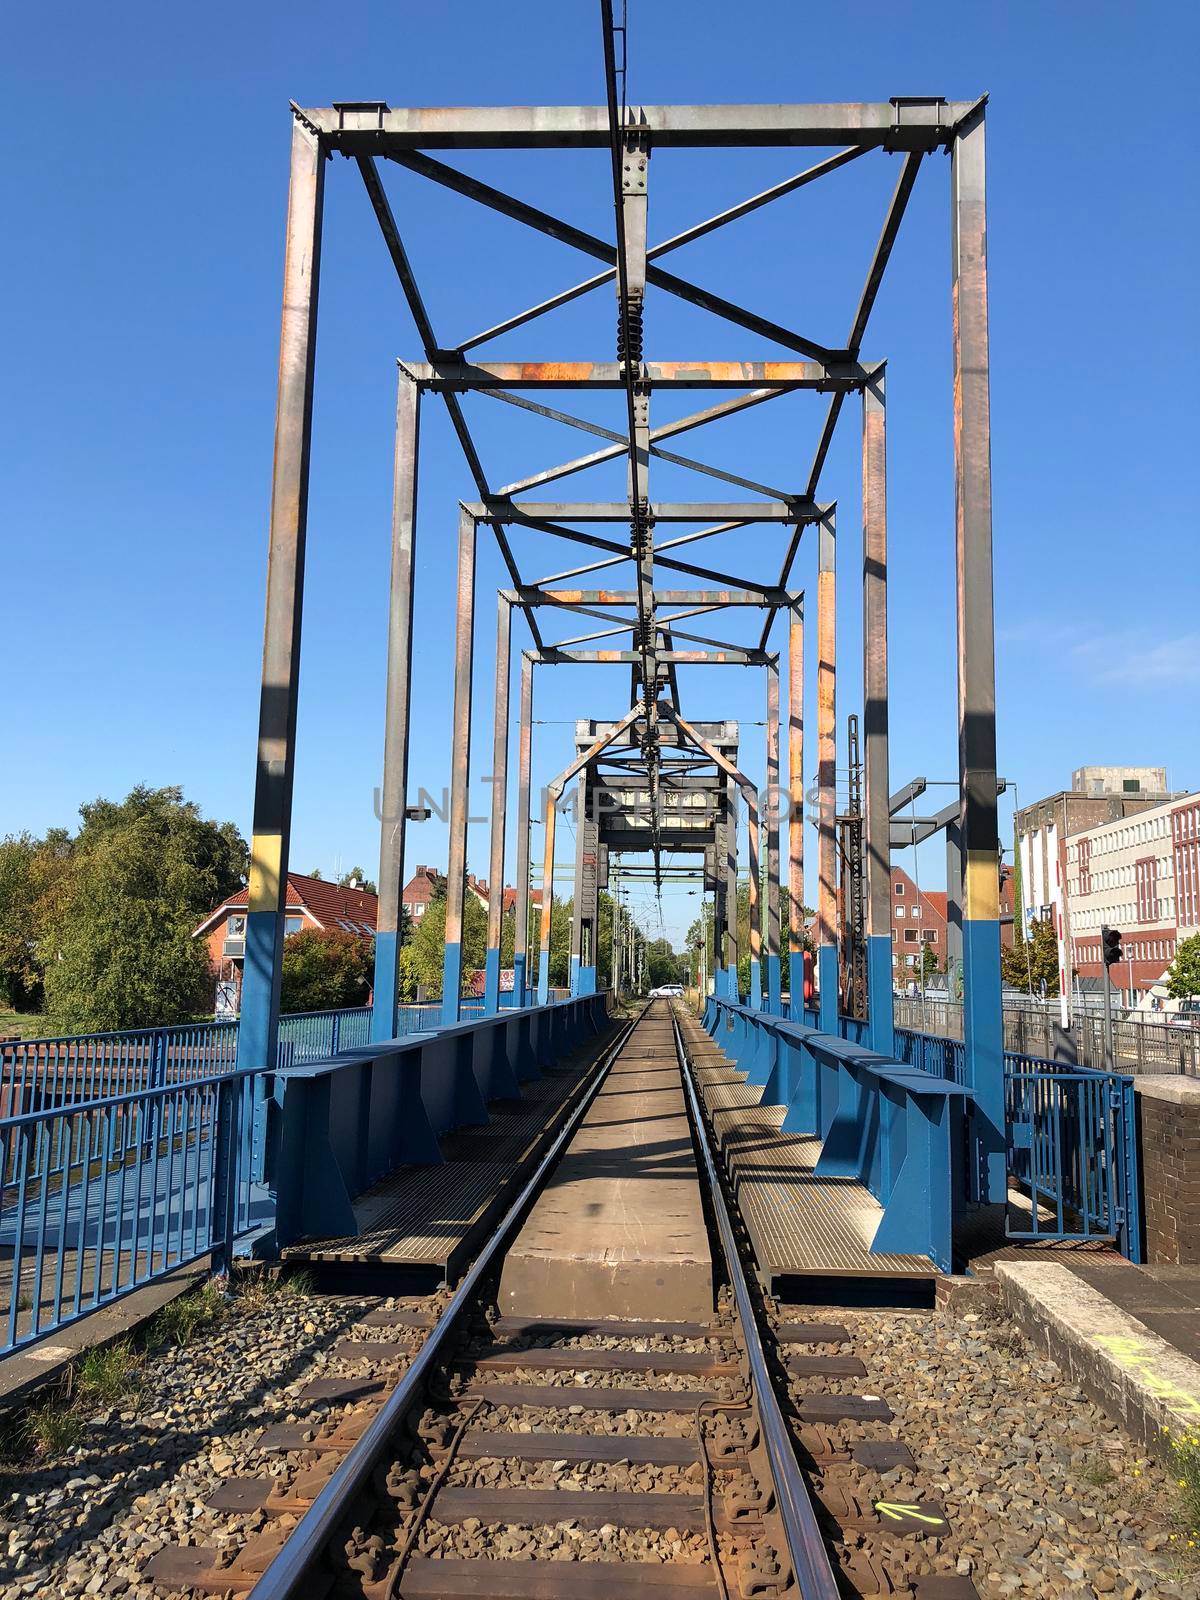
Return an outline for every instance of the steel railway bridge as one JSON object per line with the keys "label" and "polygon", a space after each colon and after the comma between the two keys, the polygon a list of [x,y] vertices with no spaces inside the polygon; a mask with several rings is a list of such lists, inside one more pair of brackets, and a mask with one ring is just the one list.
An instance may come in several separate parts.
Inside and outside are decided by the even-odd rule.
{"label": "steel railway bridge", "polygon": [[[965,1034],[959,1070],[917,1116],[964,1122],[963,1171],[923,1175],[944,1202],[1003,1203],[1007,1191],[1005,1077],[1000,998],[985,183],[985,101],[898,97],[882,104],[627,106],[611,32],[606,53],[606,106],[403,108],[360,101],[294,111],[249,920],[238,1064],[245,1071],[274,1058],[293,783],[323,195],[332,156],[356,167],[413,322],[421,358],[399,360],[378,931],[372,1041],[394,1040],[409,751],[419,416],[432,396],[447,409],[474,492],[460,504],[443,1024],[459,1025],[475,638],[491,612],[475,582],[480,532],[494,538],[510,580],[496,595],[496,673],[485,1013],[500,1012],[500,941],[510,769],[514,620],[529,636],[518,660],[515,1007],[546,1005],[556,817],[565,791],[577,779],[571,992],[586,997],[596,988],[597,897],[611,848],[647,852],[657,875],[664,849],[696,851],[716,914],[715,1027],[756,1029],[770,1017],[813,1028],[805,1052],[842,1051],[844,1138],[862,1140],[891,1094],[845,1066],[846,1050],[894,1062],[888,749],[886,360],[866,345],[872,310],[921,167],[949,157],[959,731],[958,813]],[[666,269],[665,255],[875,151],[896,162],[896,180],[849,324],[837,343],[780,324]],[[599,270],[555,295],[463,340],[434,328],[380,174],[389,162],[589,256]],[[866,997],[860,1018],[840,1018],[835,784],[837,507],[823,480],[835,427],[857,409],[862,443],[863,755],[862,894]],[[628,685],[628,709],[579,723],[575,756],[548,787],[538,948],[528,950],[533,688],[542,671],[601,661]],[[655,244],[648,219],[655,149],[812,148],[817,158],[790,177]],[[608,150],[612,170],[613,238],[587,231],[461,171],[444,157],[463,150]],[[796,392],[815,391],[824,410],[810,467],[799,481],[787,462],[771,485],[678,451],[674,441],[720,419]],[[489,478],[460,400],[476,393],[588,433],[593,449],[550,467]],[[611,287],[616,301],[613,360],[490,361],[483,346],[582,295]],[[780,348],[781,359],[726,361],[652,354],[647,289],[675,296]],[[721,716],[719,691],[694,713],[680,703],[678,667],[760,669],[765,680],[766,772],[739,767],[737,726]],[[704,564],[702,542],[726,531],[780,526],[783,550],[774,584]],[[804,765],[815,757],[818,847],[815,1016],[805,1009],[803,971]],[[549,486],[608,459],[626,463],[627,497],[611,502],[536,499]],[[740,499],[675,502],[654,498],[653,472],[664,460],[731,488]],[[750,898],[750,993],[737,992],[738,814],[743,808]],[[578,552],[557,570],[521,573],[510,533],[536,528]],[[569,411],[569,391],[611,391],[618,425],[606,428]],[[757,644],[733,644],[720,633],[734,607],[762,618]],[[656,425],[654,399],[695,390],[699,409]],[[815,750],[804,739],[805,650],[817,679]],[[781,679],[786,682],[788,788],[780,789]],[[815,566],[816,626],[807,626],[801,572]]]}

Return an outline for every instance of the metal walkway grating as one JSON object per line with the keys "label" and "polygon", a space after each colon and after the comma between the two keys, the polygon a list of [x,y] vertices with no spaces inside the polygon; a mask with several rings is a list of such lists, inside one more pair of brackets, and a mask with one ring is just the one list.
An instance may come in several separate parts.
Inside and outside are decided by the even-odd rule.
{"label": "metal walkway grating", "polygon": [[[865,1186],[854,1180],[818,1178],[813,1171],[822,1147],[818,1139],[783,1132],[784,1106],[758,1104],[763,1091],[727,1065],[724,1071],[711,1062],[696,1069],[702,1096],[721,1152],[732,1189],[752,1243],[761,1279],[769,1288],[776,1279],[792,1276],[885,1277],[928,1278],[938,1276],[932,1261],[922,1256],[871,1254],[870,1247],[883,1210]],[[698,1023],[684,1017],[682,1024],[685,1040],[708,1039]]]}

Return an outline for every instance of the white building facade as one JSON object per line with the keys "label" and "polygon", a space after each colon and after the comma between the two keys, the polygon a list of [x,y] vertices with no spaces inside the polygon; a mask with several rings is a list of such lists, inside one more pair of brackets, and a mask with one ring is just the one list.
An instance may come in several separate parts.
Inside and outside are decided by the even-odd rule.
{"label": "white building facade", "polygon": [[1121,931],[1123,960],[1109,972],[1110,982],[1122,991],[1123,1002],[1133,1007],[1145,1001],[1161,983],[1174,958],[1179,941],[1197,932],[1200,924],[1200,895],[1196,881],[1200,848],[1200,795],[1192,793],[1140,813],[1082,831],[1066,842],[1066,894],[1070,907],[1070,954],[1072,973],[1084,978],[1104,978],[1100,931],[1105,925]]}

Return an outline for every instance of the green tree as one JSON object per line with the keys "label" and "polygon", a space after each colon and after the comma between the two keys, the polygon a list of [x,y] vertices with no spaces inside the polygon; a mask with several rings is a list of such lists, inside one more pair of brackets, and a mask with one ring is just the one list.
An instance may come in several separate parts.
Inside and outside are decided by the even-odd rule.
{"label": "green tree", "polygon": [[1057,940],[1052,922],[1048,918],[1031,923],[1028,939],[1014,937],[1013,946],[1001,948],[1001,971],[1004,982],[1021,991],[1035,994],[1039,993],[1044,979],[1047,995],[1059,995],[1059,968]]}
{"label": "green tree", "polygon": [[414,1003],[417,999],[417,990],[419,980],[413,945],[409,942],[402,945],[398,958],[398,997],[401,1003]]}
{"label": "green tree", "polygon": [[[417,980],[430,998],[441,998],[445,948],[446,903],[444,894],[437,894],[431,899],[425,912],[417,921],[411,940],[404,948],[412,950],[411,963]],[[486,912],[473,895],[468,892],[464,898],[462,944],[463,993],[467,992],[473,973],[484,966],[487,924]]]}
{"label": "green tree", "polygon": [[377,894],[378,890],[375,881],[368,878],[361,866],[355,866],[338,878],[338,886],[344,888],[355,887],[369,894]]}
{"label": "green tree", "polygon": [[[573,897],[564,899],[554,896],[551,905],[551,919],[549,953],[549,982],[551,987],[566,988],[570,982],[570,951],[571,923],[573,912]],[[535,934],[532,971],[535,978],[538,970],[538,956],[537,935]]]}
{"label": "green tree", "polygon": [[1181,941],[1177,946],[1175,957],[1167,974],[1167,988],[1169,996],[1180,999],[1200,995],[1200,934],[1195,934]]}
{"label": "green tree", "polygon": [[649,942],[647,946],[647,977],[650,987],[657,987],[664,984],[682,981],[682,969],[680,959],[667,939],[662,937]]}
{"label": "green tree", "polygon": [[19,1012],[38,1012],[44,1003],[44,965],[39,944],[53,921],[65,890],[70,866],[71,844],[67,830],[55,829],[41,841],[25,833],[0,840],[0,1001]]}
{"label": "green tree", "polygon": [[280,1009],[285,1013],[338,1009],[366,1004],[369,998],[373,968],[373,948],[369,941],[338,928],[306,928],[284,939]]}
{"label": "green tree", "polygon": [[235,825],[207,820],[178,787],[136,787],[122,803],[99,799],[81,808],[82,827],[72,843],[68,878],[40,941],[48,1012],[66,1029],[107,1031],[180,1022],[209,1010],[212,982],[204,942],[191,937],[196,924],[240,885],[246,868],[247,847]]}
{"label": "green tree", "polygon": [[922,983],[927,986],[931,978],[941,972],[936,953],[930,943],[926,942],[923,949],[921,964]]}

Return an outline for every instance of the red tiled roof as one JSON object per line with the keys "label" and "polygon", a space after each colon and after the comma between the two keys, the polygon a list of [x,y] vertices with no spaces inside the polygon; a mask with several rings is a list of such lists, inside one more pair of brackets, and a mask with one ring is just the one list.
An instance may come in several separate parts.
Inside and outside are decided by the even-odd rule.
{"label": "red tiled roof", "polygon": [[[287,907],[299,906],[307,910],[318,923],[327,928],[338,928],[340,917],[375,929],[377,920],[378,896],[364,890],[341,887],[325,880],[288,872]],[[224,901],[194,930],[194,934],[201,932],[226,910],[246,908],[248,904],[248,887],[243,887]]]}

